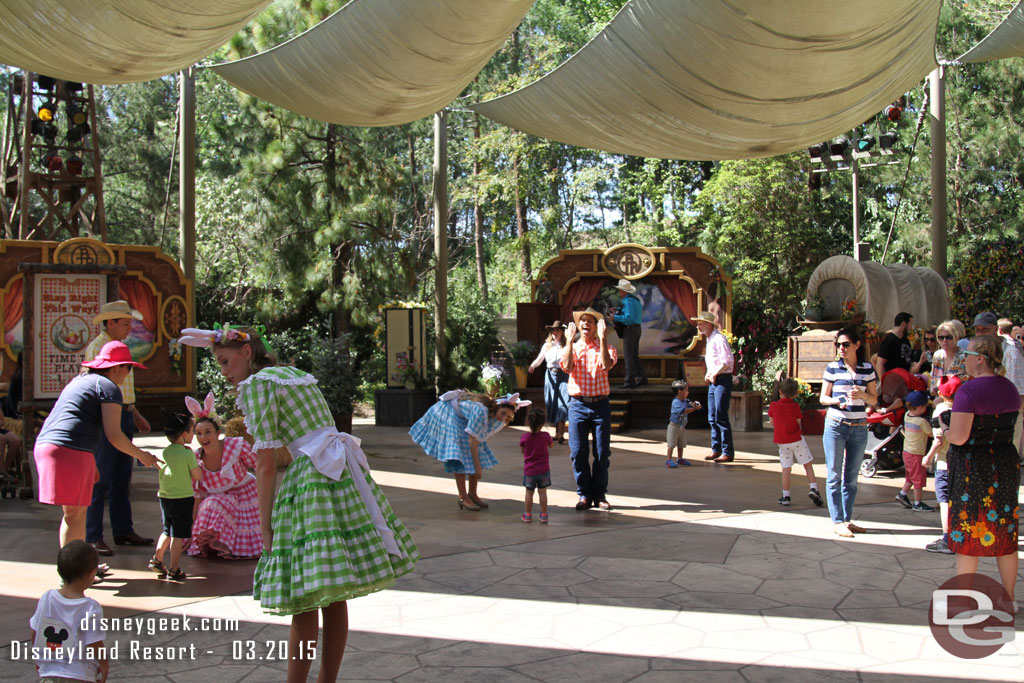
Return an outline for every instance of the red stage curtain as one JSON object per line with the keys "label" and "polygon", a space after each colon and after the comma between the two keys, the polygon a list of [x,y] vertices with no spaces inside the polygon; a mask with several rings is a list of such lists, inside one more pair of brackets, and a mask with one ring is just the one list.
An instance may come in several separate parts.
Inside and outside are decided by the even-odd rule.
{"label": "red stage curtain", "polygon": [[688,321],[697,315],[695,294],[689,282],[675,277],[655,277],[650,279],[658,288],[663,297],[677,306],[683,313]]}
{"label": "red stage curtain", "polygon": [[11,285],[10,289],[4,298],[4,330],[5,334],[10,332],[15,328],[22,318],[23,314],[23,294],[24,276],[18,276]]}
{"label": "red stage curtain", "polygon": [[148,286],[137,279],[132,277],[120,277],[119,294],[120,298],[128,302],[130,306],[143,314],[142,324],[151,332],[156,332],[158,323],[157,316],[157,300]]}
{"label": "red stage curtain", "polygon": [[561,320],[565,323],[573,319],[572,313],[575,307],[579,305],[590,305],[600,292],[601,289],[604,284],[604,280],[599,278],[589,278],[591,279],[581,280],[570,286],[563,300],[561,311]]}

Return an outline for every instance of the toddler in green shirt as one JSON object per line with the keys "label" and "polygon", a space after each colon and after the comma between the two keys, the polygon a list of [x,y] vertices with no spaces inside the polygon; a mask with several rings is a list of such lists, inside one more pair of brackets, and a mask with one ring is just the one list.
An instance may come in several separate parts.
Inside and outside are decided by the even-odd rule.
{"label": "toddler in green shirt", "polygon": [[[185,445],[191,443],[194,432],[194,423],[191,415],[183,413],[165,414],[165,432],[171,444],[163,450],[158,472],[159,486],[158,495],[161,506],[163,529],[153,557],[148,566],[162,578],[180,582],[187,578],[179,563],[183,550],[183,541],[191,536],[193,518],[194,498],[192,482],[202,479],[202,471],[192,450]],[[169,546],[170,550],[170,566],[165,566],[163,561]]]}

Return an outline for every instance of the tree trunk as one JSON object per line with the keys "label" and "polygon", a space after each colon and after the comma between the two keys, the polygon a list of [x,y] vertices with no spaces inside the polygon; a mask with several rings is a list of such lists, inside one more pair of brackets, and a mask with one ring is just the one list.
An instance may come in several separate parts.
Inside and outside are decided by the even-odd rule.
{"label": "tree trunk", "polygon": [[521,180],[519,168],[519,160],[518,153],[513,156],[513,178],[515,190],[515,209],[517,236],[521,246],[521,264],[524,280],[529,281],[532,272],[529,242],[527,238],[528,227],[526,217],[526,204],[521,187]]}
{"label": "tree trunk", "polygon": [[[326,214],[329,218],[334,216],[334,206],[338,204],[337,161],[338,132],[336,124],[327,124],[325,140],[324,174],[327,191],[327,207]],[[343,241],[330,245],[332,264],[331,287],[336,291],[342,288],[344,278],[351,264],[352,252],[351,242]],[[337,338],[349,331],[349,317],[343,305],[339,304],[334,311],[332,329],[332,338]]]}
{"label": "tree trunk", "polygon": [[[473,161],[474,201],[473,211],[474,229],[475,255],[478,284],[484,305],[488,300],[488,293],[486,277],[483,229],[483,214],[479,199],[479,177],[480,171],[479,150],[475,148]],[[479,115],[475,113],[473,132],[475,147],[479,140],[480,134]]]}

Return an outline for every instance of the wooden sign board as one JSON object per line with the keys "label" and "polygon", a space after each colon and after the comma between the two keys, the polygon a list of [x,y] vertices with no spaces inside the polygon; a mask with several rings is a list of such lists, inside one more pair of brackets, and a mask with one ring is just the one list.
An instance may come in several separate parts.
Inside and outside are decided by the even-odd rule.
{"label": "wooden sign board", "polygon": [[40,274],[34,276],[34,318],[37,323],[38,335],[33,361],[34,380],[32,384],[34,399],[56,398],[67,382],[80,373],[86,347],[100,330],[91,321],[99,312],[101,304],[107,300],[107,276],[96,274]]}

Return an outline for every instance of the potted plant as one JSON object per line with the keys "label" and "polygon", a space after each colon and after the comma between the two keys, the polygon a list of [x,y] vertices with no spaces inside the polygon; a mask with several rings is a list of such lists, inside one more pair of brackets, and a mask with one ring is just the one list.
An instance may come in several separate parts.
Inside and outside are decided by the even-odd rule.
{"label": "potted plant", "polygon": [[508,357],[515,369],[516,381],[517,388],[522,389],[526,388],[528,377],[528,368],[536,355],[536,348],[534,344],[526,340],[520,340],[507,345]]}
{"label": "potted plant", "polygon": [[817,396],[812,386],[804,380],[799,378],[793,378],[799,386],[799,390],[794,400],[800,406],[802,413],[801,427],[804,435],[818,435],[823,434],[825,410],[818,407]]}
{"label": "potted plant", "polygon": [[334,339],[321,339],[316,342],[311,353],[312,366],[311,371],[318,381],[318,387],[329,405],[337,427],[341,431],[350,432],[352,428],[352,417],[355,398],[358,394],[358,378],[352,366],[348,345],[347,335]]}
{"label": "potted plant", "polygon": [[506,368],[492,360],[481,367],[481,382],[484,388],[484,392],[493,397],[506,393],[508,374]]}

